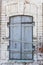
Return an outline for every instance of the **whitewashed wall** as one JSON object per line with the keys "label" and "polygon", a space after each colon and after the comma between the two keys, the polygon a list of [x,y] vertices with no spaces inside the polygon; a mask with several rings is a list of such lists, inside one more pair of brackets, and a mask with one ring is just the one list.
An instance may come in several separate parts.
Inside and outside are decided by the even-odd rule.
{"label": "whitewashed wall", "polygon": [[[29,0],[2,0],[2,6],[1,13],[2,11],[1,16],[1,46],[0,51],[1,49],[0,61],[0,65],[2,63],[9,62],[9,63],[13,61],[10,61],[9,60],[9,51],[7,49],[8,44],[9,46],[9,41],[2,38],[10,37],[9,36],[9,28],[7,26],[7,22],[9,22],[9,18],[10,16],[21,15],[29,15],[33,16],[33,21],[35,22],[34,31],[34,35],[33,33],[34,37],[37,37],[37,24],[38,24],[38,39],[39,41],[39,37],[42,36],[42,31],[41,33],[42,29],[42,26],[41,28],[42,24],[42,23],[39,22],[42,22],[42,16],[41,18],[42,13],[41,9],[41,5],[39,6],[38,7],[36,3],[36,5],[31,2],[31,0],[29,3]],[[17,63],[14,65],[19,65]],[[19,64],[21,65],[21,63]],[[14,63],[15,62],[13,62],[13,63]],[[37,23],[37,22],[38,22],[38,23]]]}

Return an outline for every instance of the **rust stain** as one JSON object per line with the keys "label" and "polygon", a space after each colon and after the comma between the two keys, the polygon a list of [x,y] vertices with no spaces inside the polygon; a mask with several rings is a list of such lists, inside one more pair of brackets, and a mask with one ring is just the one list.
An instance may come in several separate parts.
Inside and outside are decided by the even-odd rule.
{"label": "rust stain", "polygon": [[43,48],[39,48],[39,52],[43,53]]}

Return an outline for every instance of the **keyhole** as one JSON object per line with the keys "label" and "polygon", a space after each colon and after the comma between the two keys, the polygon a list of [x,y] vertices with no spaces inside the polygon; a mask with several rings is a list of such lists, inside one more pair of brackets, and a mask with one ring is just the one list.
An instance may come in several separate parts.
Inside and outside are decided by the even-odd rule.
{"label": "keyhole", "polygon": [[15,42],[15,47],[16,49],[17,45]]}

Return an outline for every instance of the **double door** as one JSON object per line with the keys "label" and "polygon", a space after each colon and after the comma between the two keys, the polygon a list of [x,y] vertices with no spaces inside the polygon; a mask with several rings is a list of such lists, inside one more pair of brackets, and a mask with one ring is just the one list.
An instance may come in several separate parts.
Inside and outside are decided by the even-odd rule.
{"label": "double door", "polygon": [[10,27],[10,58],[15,60],[18,59],[25,60],[29,60],[30,59],[31,61],[32,57],[32,33],[33,31],[32,24],[28,24],[24,22],[25,23],[19,23],[17,22],[12,24],[11,22]]}

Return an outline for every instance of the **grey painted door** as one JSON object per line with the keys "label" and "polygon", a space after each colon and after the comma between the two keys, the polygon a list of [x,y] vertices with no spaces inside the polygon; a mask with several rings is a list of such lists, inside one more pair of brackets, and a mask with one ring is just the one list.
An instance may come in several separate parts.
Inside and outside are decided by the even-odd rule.
{"label": "grey painted door", "polygon": [[[19,16],[20,17],[15,17],[11,18],[10,25],[10,58],[15,60],[16,59],[22,59],[20,60],[25,59],[23,60],[28,59],[26,60],[31,59],[32,59],[32,31],[33,27],[32,29],[32,24],[28,24],[24,22],[31,22],[30,18],[23,17]],[[22,22],[23,22],[23,23],[22,24]]]}

